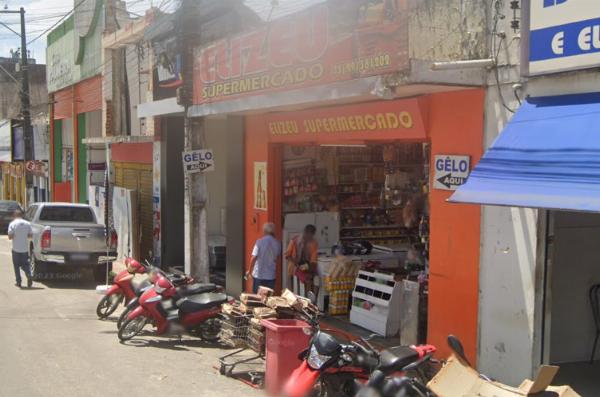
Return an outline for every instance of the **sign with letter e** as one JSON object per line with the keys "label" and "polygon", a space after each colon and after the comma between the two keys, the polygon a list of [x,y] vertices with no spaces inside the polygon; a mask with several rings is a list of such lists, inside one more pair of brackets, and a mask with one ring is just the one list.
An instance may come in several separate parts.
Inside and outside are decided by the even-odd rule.
{"label": "sign with letter e", "polygon": [[433,186],[435,189],[450,190],[455,190],[460,186],[465,183],[470,171],[470,157],[462,155],[435,155],[434,165],[435,169],[434,175]]}
{"label": "sign with letter e", "polygon": [[195,150],[191,151],[183,152],[182,157],[183,162],[184,174],[188,174],[201,172],[214,171],[214,158],[212,149],[204,149],[200,150]]}

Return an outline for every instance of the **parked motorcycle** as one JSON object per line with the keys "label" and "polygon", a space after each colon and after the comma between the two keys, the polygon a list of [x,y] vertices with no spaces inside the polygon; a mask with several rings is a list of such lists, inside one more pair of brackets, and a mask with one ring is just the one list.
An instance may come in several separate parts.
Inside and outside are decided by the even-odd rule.
{"label": "parked motorcycle", "polygon": [[129,313],[118,332],[118,336],[121,341],[129,340],[140,333],[147,323],[152,323],[156,328],[156,334],[161,335],[170,331],[179,333],[185,331],[198,336],[205,340],[212,341],[219,338],[220,322],[218,318],[221,311],[221,305],[230,299],[224,293],[208,292],[184,297],[176,301],[173,308],[164,303],[170,301],[179,294],[175,286],[163,272],[153,287],[144,292],[139,299],[139,306]]}
{"label": "parked motorcycle", "polygon": [[346,344],[341,342],[331,334],[320,329],[317,319],[311,317],[307,317],[313,333],[309,347],[299,355],[303,361],[299,367],[294,371],[284,386],[284,395],[291,397],[319,396],[336,397],[355,396],[358,384],[367,382],[372,372],[379,371],[385,376],[402,370],[408,365],[436,352],[436,347],[430,345],[414,346],[398,346],[379,352],[364,338]]}
{"label": "parked motorcycle", "polygon": [[143,289],[152,285],[151,281],[147,278],[138,282],[134,279],[136,274],[144,274],[148,272],[148,267],[134,259],[129,257],[124,260],[126,268],[115,276],[113,281],[113,285],[107,290],[105,294],[99,302],[96,309],[97,316],[101,319],[106,319],[113,313],[122,302],[126,304],[136,297],[140,295]]}
{"label": "parked motorcycle", "polygon": [[[363,385],[359,385],[356,397],[438,397],[425,385],[429,379],[423,377],[389,376],[383,371],[378,368],[372,373],[367,382]],[[448,344],[454,354],[470,366],[470,364],[464,352],[463,346],[457,337],[450,335],[448,337]],[[419,371],[427,364],[433,360],[431,352],[419,359],[402,368],[402,373],[414,371]],[[485,375],[479,374],[483,379],[490,380]]]}
{"label": "parked motorcycle", "polygon": [[[196,283],[194,279],[182,273],[172,273],[168,274],[163,272],[162,274],[170,280],[176,288],[176,294],[169,300],[165,300],[162,305],[168,310],[172,310],[176,301],[186,296],[209,292],[219,292],[223,290],[221,286],[211,283]],[[133,310],[139,306],[139,298],[147,289],[151,288],[153,284],[151,282],[149,285],[139,290],[137,296],[129,301],[119,318],[117,322],[117,329],[120,329],[127,317]],[[152,274],[149,280],[156,282],[159,276],[159,269],[155,269],[150,271]]]}

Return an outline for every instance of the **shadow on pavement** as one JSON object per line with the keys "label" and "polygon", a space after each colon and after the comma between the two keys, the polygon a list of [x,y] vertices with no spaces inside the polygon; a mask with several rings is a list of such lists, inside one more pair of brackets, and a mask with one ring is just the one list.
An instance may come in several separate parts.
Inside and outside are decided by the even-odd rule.
{"label": "shadow on pavement", "polygon": [[48,288],[59,289],[83,289],[94,290],[98,284],[97,282],[90,280],[41,280],[37,282],[44,285]]}
{"label": "shadow on pavement", "polygon": [[[120,342],[122,345],[136,347],[147,347],[181,351],[188,351],[192,348],[222,348],[222,344],[207,342],[200,339],[179,339],[175,338],[163,339],[141,339],[135,338],[125,342]],[[156,338],[156,336],[149,333],[149,336]]]}
{"label": "shadow on pavement", "polygon": [[47,288],[41,287],[31,286],[33,287],[24,287],[20,288],[20,290],[25,291],[31,291],[44,290]]}

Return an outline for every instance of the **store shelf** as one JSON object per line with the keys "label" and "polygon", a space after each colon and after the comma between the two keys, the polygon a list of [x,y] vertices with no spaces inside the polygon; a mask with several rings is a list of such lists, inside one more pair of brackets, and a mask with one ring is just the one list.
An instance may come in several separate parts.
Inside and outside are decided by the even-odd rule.
{"label": "store shelf", "polygon": [[358,195],[359,194],[381,194],[381,191],[378,191],[374,189],[366,191],[368,190],[349,192],[336,192],[336,194],[350,194],[350,195],[354,194]]}
{"label": "store shelf", "polygon": [[370,185],[368,184],[375,185],[382,185],[385,183],[383,182],[377,182],[368,181],[364,182],[340,182],[335,185]]}
{"label": "store shelf", "polygon": [[409,233],[404,235],[382,236],[360,236],[356,237],[354,236],[340,237],[340,240],[389,240],[406,238],[410,237]]}
{"label": "store shelf", "polygon": [[369,166],[384,166],[385,163],[383,162],[356,162],[348,161],[350,162],[343,161],[345,162],[339,162],[338,165],[350,165]]}
{"label": "store shelf", "polygon": [[386,209],[385,207],[377,206],[358,206],[354,207],[341,207],[341,210],[361,210],[380,209]]}
{"label": "store shelf", "polygon": [[381,229],[400,228],[405,229],[407,228],[402,225],[398,224],[393,224],[389,225],[381,225],[361,226],[341,226],[342,231],[343,230],[348,230],[377,229]]}

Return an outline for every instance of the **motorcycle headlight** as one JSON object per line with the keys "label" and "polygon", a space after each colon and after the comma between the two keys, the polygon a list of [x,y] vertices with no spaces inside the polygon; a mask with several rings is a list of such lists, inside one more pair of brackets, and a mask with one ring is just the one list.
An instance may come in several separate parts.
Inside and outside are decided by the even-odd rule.
{"label": "motorcycle headlight", "polygon": [[331,358],[331,356],[323,355],[319,353],[314,345],[312,345],[308,356],[307,362],[310,367],[315,370],[321,369]]}

